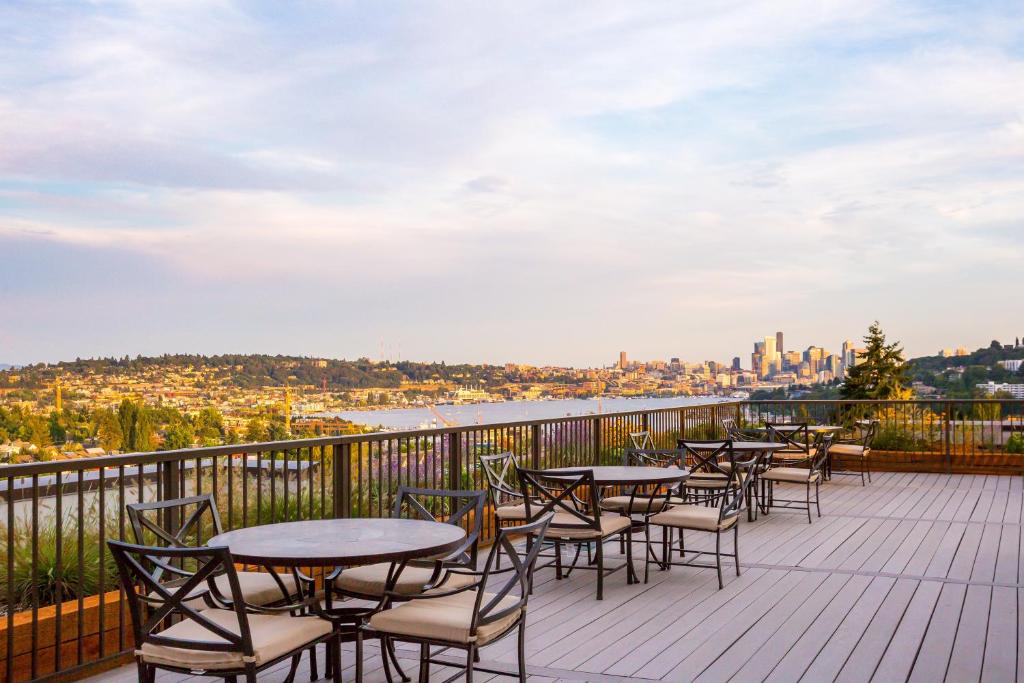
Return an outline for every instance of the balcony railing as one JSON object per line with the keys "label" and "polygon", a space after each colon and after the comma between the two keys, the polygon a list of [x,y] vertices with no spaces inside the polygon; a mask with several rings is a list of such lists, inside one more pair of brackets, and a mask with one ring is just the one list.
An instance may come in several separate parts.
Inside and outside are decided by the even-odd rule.
{"label": "balcony railing", "polygon": [[711,438],[721,435],[720,419],[728,417],[747,425],[770,421],[848,422],[868,415],[881,419],[874,468],[1024,474],[1023,400],[864,402],[812,401],[737,402],[465,427],[368,434],[14,465],[0,468],[0,543],[3,547],[0,569],[0,645],[4,658],[4,681],[18,681],[81,673],[119,663],[131,649],[131,630],[105,540],[130,536],[124,505],[213,492],[226,528],[326,517],[386,516],[398,485],[483,489],[485,484],[475,462],[478,455],[512,450],[531,468],[620,463],[630,432],[649,431],[657,447],[673,447],[678,437]]}

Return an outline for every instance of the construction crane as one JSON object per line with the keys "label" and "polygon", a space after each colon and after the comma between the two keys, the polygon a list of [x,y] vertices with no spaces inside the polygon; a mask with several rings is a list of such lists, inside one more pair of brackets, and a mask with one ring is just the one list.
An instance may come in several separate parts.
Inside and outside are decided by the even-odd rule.
{"label": "construction crane", "polygon": [[447,427],[453,427],[458,426],[458,423],[445,417],[432,403],[427,406],[431,413]]}

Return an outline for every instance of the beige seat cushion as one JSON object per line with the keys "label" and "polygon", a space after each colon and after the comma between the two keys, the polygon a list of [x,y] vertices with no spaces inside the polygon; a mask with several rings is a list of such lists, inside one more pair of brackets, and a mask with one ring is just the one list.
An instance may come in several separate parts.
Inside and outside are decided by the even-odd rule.
{"label": "beige seat cushion", "polygon": [[[555,513],[545,538],[551,540],[556,540],[560,539],[571,540],[600,539],[620,532],[631,526],[631,520],[626,516],[605,514],[599,517],[601,530],[582,527],[586,523],[569,513],[561,512]],[[580,528],[556,528],[554,524],[580,525]]]}
{"label": "beige seat cushion", "polygon": [[862,445],[854,444],[835,444],[830,447],[829,453],[833,455],[844,455],[861,457],[865,455],[865,450]]}
{"label": "beige seat cushion", "polygon": [[770,469],[760,476],[764,480],[798,483],[816,482],[820,476],[819,472],[811,473],[811,470],[802,468],[790,467],[779,467]]}
{"label": "beige seat cushion", "polygon": [[[295,617],[288,615],[249,614],[248,618],[256,665],[261,665],[274,660],[330,633],[332,629],[330,622],[316,617]],[[216,652],[173,647],[144,643],[138,652],[146,663],[159,664],[198,670],[242,668],[245,664],[241,652]],[[184,620],[159,633],[163,636],[198,641],[225,643],[223,639],[192,620]],[[238,634],[238,618],[234,611],[214,609],[203,612],[203,616],[225,629]]]}
{"label": "beige seat cushion", "polygon": [[[265,572],[252,572],[238,571],[237,575],[243,598],[246,602],[253,605],[262,606],[284,600],[281,589],[272,575]],[[202,598],[202,594],[208,590],[205,582],[195,588],[192,592],[196,597],[185,602],[186,606],[199,610],[208,609],[208,605]],[[232,598],[227,575],[220,575],[214,579],[216,585],[222,596],[227,599]],[[292,574],[279,574],[280,579],[289,592],[289,597],[298,594],[297,582]],[[162,599],[155,593],[151,593],[149,597],[155,599]],[[170,589],[172,595],[175,589]]]}
{"label": "beige seat cushion", "polygon": [[[658,511],[665,506],[665,496],[655,496],[655,500],[651,502],[649,497],[637,495],[633,502],[632,510],[637,514],[647,513],[648,509],[652,511]],[[631,496],[627,495],[621,496],[614,496],[603,499],[600,504],[603,510],[618,511],[622,511],[629,507]],[[676,505],[684,503],[683,499],[673,496],[668,499],[668,505]]]}
{"label": "beige seat cushion", "polygon": [[526,508],[525,504],[512,504],[501,506],[495,509],[495,514],[498,519],[503,520],[526,520]]}
{"label": "beige seat cushion", "polygon": [[736,523],[737,516],[730,517],[720,523],[719,519],[720,509],[716,506],[710,507],[695,505],[681,505],[658,514],[649,519],[652,524],[672,527],[713,531],[729,528]]}
{"label": "beige seat cushion", "polygon": [[773,459],[788,460],[800,460],[810,458],[810,453],[808,452],[796,450],[780,450],[773,453]]}
{"label": "beige seat cushion", "polygon": [[[344,569],[335,581],[335,585],[339,590],[377,597],[382,596],[390,567],[390,563],[380,563]],[[404,595],[416,595],[422,593],[423,586],[429,582],[433,575],[433,567],[406,566],[401,573],[395,585],[395,591]],[[449,573],[443,584],[443,590],[452,590],[472,584],[478,579],[470,575]],[[443,572],[439,578],[444,578]]]}
{"label": "beige seat cushion", "polygon": [[[369,624],[375,630],[391,634],[427,638],[448,642],[463,644],[471,642],[470,628],[477,591],[471,590],[453,595],[432,599],[417,599],[378,613],[371,617]],[[478,627],[475,640],[478,645],[486,644],[515,624],[522,614],[522,610],[514,610],[499,620]],[[508,596],[501,600],[495,610],[505,609],[516,604],[519,598]],[[495,596],[485,593],[481,605],[485,606]]]}

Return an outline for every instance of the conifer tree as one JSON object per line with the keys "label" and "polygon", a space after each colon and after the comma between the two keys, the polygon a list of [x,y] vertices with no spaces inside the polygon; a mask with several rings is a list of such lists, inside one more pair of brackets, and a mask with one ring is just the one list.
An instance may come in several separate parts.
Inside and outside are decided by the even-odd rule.
{"label": "conifer tree", "polygon": [[840,392],[844,399],[894,399],[906,397],[907,370],[899,342],[887,343],[885,335],[877,320],[869,328],[868,333],[864,338],[866,349],[864,353],[858,356],[856,364],[847,371],[846,378]]}

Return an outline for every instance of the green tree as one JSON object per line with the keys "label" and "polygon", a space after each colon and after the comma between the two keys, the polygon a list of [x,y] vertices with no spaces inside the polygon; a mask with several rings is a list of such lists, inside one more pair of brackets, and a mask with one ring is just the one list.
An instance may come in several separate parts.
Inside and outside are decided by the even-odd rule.
{"label": "green tree", "polygon": [[152,418],[150,412],[144,404],[124,398],[118,409],[118,415],[122,436],[122,444],[125,451],[130,452],[146,452],[154,450],[153,441],[153,434],[154,430]]}
{"label": "green tree", "polygon": [[195,439],[195,433],[191,425],[185,421],[181,421],[168,426],[164,432],[163,450],[173,450],[190,448],[194,445]]}
{"label": "green tree", "polygon": [[224,442],[225,432],[223,417],[219,411],[212,407],[208,407],[199,412],[196,416],[194,422],[195,434],[201,441],[205,445],[216,445]]}
{"label": "green tree", "polygon": [[256,442],[263,442],[268,440],[268,433],[267,426],[264,420],[258,417],[254,417],[248,421],[245,431],[245,441],[249,443]]}
{"label": "green tree", "polygon": [[95,434],[98,444],[105,450],[109,452],[120,449],[123,443],[123,435],[120,422],[117,415],[111,410],[105,409],[100,409],[94,412],[92,420],[95,427]]}
{"label": "green tree", "polygon": [[875,321],[869,328],[868,333],[864,338],[866,350],[859,356],[855,365],[847,371],[846,379],[840,391],[841,397],[847,399],[894,399],[906,397],[908,392],[905,386],[907,379],[907,370],[903,356],[903,351],[898,342],[888,343],[879,323]]}

